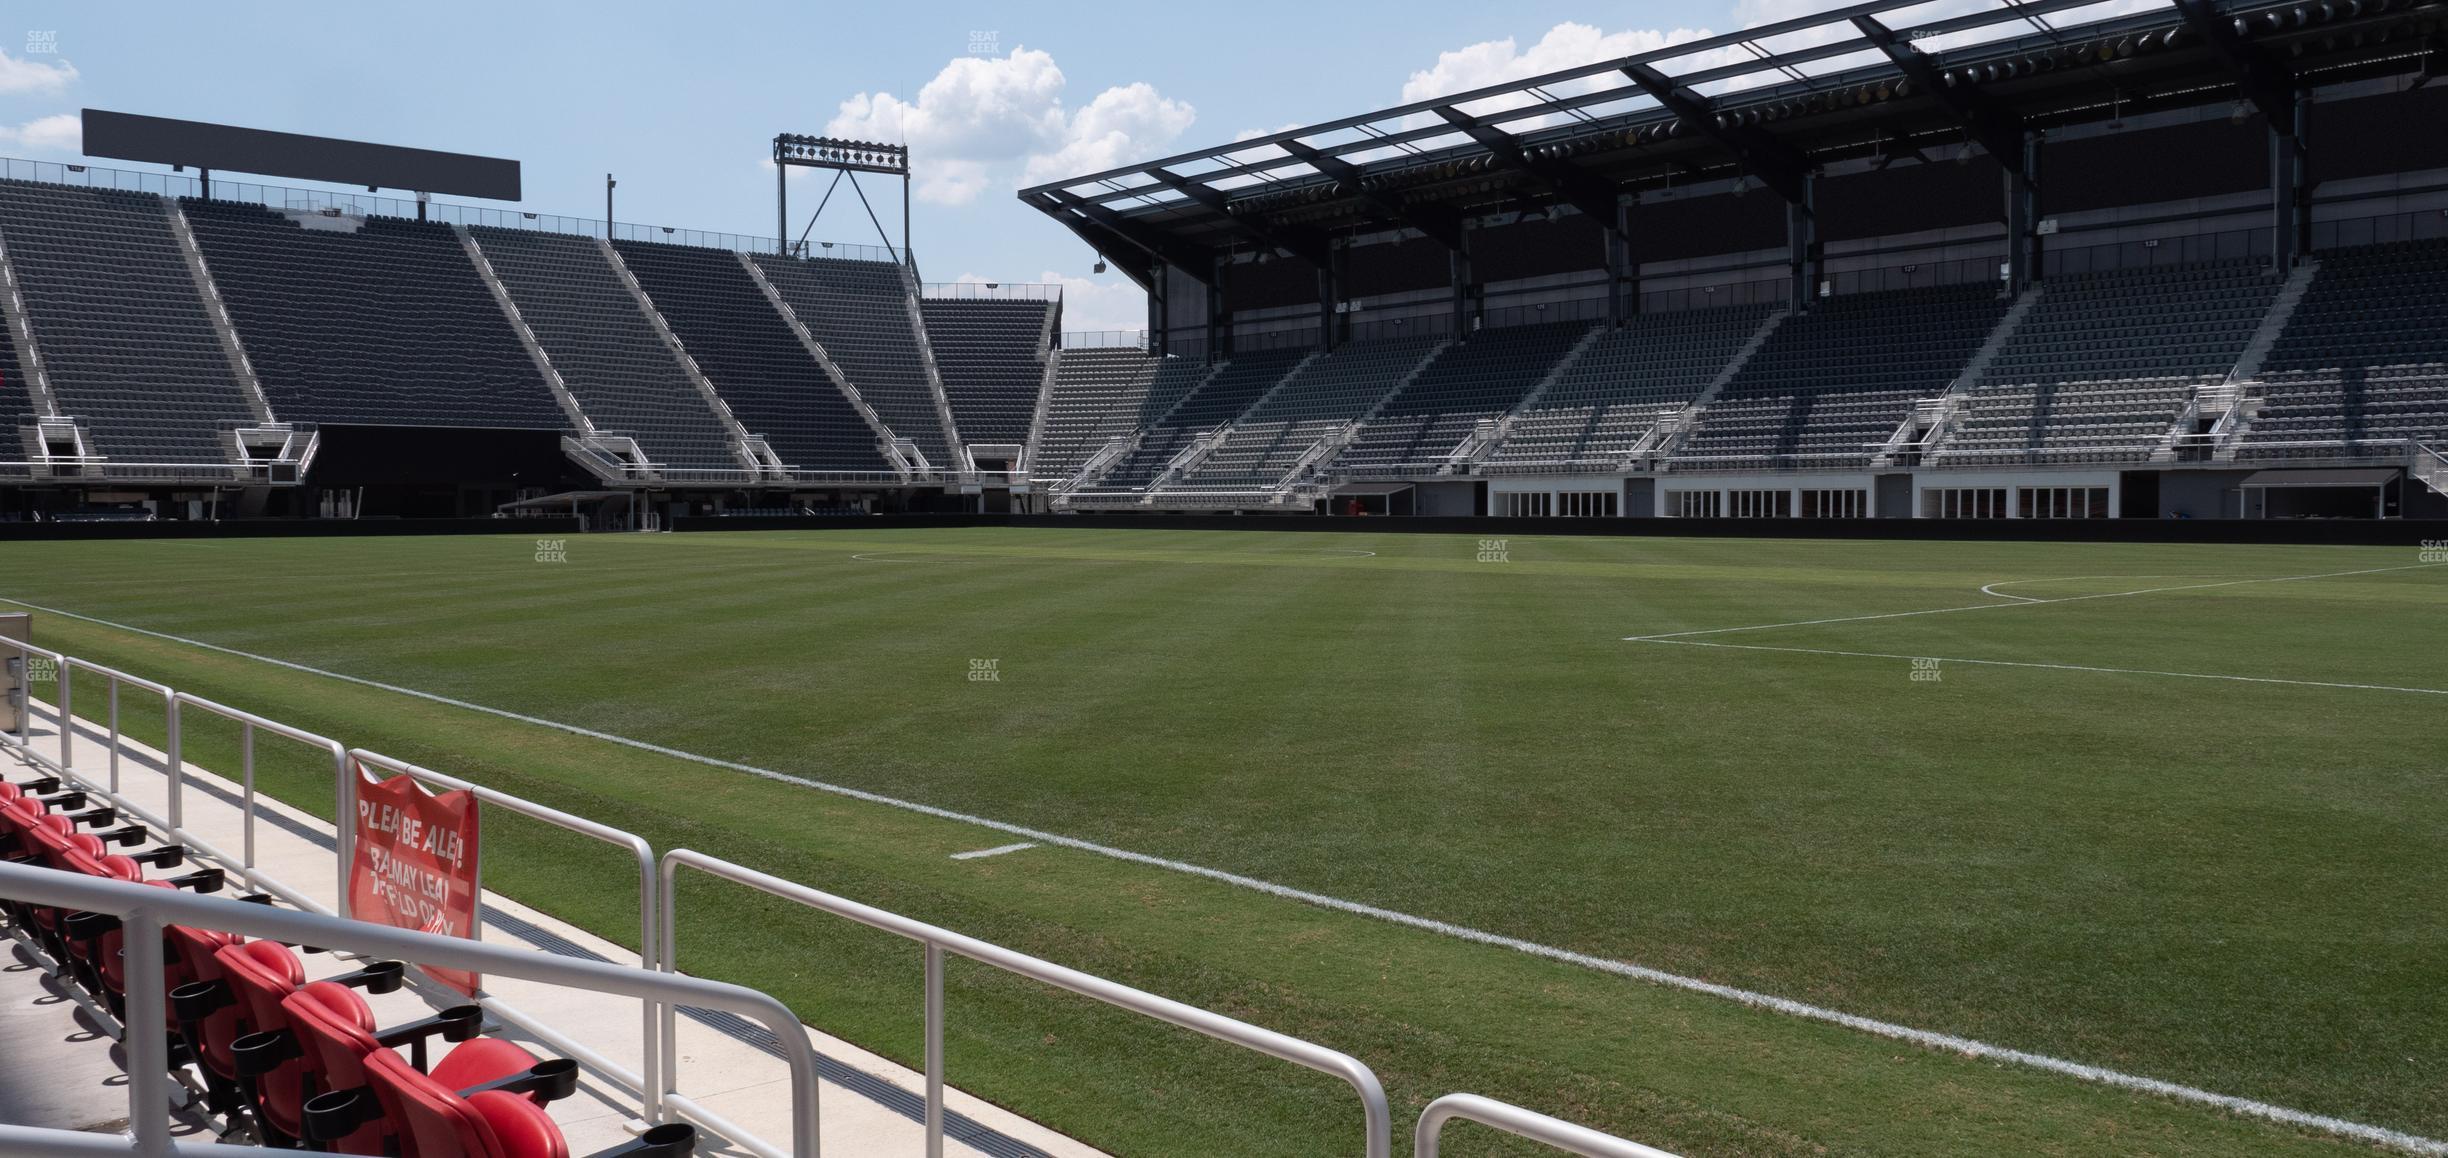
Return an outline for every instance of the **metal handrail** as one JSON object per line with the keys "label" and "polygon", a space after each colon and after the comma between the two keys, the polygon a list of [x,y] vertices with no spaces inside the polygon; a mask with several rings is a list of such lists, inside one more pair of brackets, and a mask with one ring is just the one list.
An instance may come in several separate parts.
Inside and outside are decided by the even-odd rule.
{"label": "metal handrail", "polygon": [[[650,843],[635,834],[369,750],[349,748],[343,755],[339,841],[342,889],[345,903],[348,873],[355,860],[354,818],[359,771],[350,764],[378,768],[450,791],[465,791],[479,801],[627,850],[635,859],[639,874],[640,968],[656,969],[656,859]],[[661,1120],[658,1098],[661,1031],[665,1021],[651,1000],[643,1008],[642,1054],[645,1071],[642,1075],[579,1043],[479,988],[474,1001],[590,1068],[639,1092],[640,1118],[651,1124]],[[481,910],[469,928],[469,939],[481,940]],[[482,898],[481,861],[470,892]]]}
{"label": "metal handrail", "polygon": [[[166,819],[148,822],[176,831],[182,841],[232,865],[253,887],[275,893],[303,908],[349,917],[348,891],[349,835],[352,831],[346,746],[336,740],[189,693],[173,691],[170,695],[164,766],[170,782]],[[333,758],[335,821],[341,855],[336,858],[335,904],[330,910],[258,874],[255,868],[257,798],[254,773],[255,734],[260,730],[322,751]],[[189,707],[236,722],[241,726],[242,853],[234,860],[187,836],[184,823],[184,796],[185,774],[183,717]],[[63,710],[63,731],[70,726]]]}
{"label": "metal handrail", "polygon": [[[675,880],[682,865],[923,944],[925,995],[925,1134],[927,1158],[943,1155],[944,1083],[943,954],[947,951],[977,962],[1337,1077],[1351,1086],[1364,1104],[1366,1158],[1391,1158],[1391,1119],[1385,1092],[1373,1070],[1355,1058],[1323,1046],[1153,994],[691,850],[674,849],[662,857],[662,969],[674,970],[676,957]],[[672,1050],[671,1005],[666,1003],[664,1049]],[[667,1092],[666,1101],[685,1111],[694,1111],[693,1103]],[[722,1132],[720,1124],[708,1120],[708,1127]]]}
{"label": "metal handrail", "polygon": [[166,721],[170,713],[174,691],[166,685],[72,656],[64,656],[61,666],[61,702],[58,709],[63,722],[61,736],[63,764],[73,764],[73,717],[69,707],[70,685],[74,672],[81,670],[104,677],[108,681],[107,706],[108,788],[114,795],[121,790],[121,758],[124,744],[120,726],[120,689],[123,684],[162,697]]}
{"label": "metal handrail", "polygon": [[[435,935],[34,867],[0,863],[0,895],[48,907],[115,914],[123,920],[127,1004],[126,1066],[133,1153],[152,1157],[191,1152],[219,1153],[219,1146],[174,1142],[168,1129],[170,1070],[167,1053],[162,928],[168,923],[293,944],[307,944],[641,999],[650,1006],[688,1006],[727,1010],[761,1023],[785,1052],[792,1083],[792,1151],[793,1158],[816,1158],[819,1150],[815,1112],[819,1076],[817,1055],[795,1016],[774,997],[728,983]],[[23,1140],[43,1149],[70,1153],[75,1142],[93,1137],[62,1131],[9,1128],[0,1149]],[[128,1140],[113,1138],[118,1153],[130,1153]]]}
{"label": "metal handrail", "polygon": [[1442,1128],[1453,1119],[1471,1121],[1575,1154],[1599,1158],[1677,1158],[1672,1153],[1636,1143],[1506,1103],[1473,1094],[1456,1093],[1437,1098],[1422,1111],[1414,1134],[1414,1158],[1438,1158]]}

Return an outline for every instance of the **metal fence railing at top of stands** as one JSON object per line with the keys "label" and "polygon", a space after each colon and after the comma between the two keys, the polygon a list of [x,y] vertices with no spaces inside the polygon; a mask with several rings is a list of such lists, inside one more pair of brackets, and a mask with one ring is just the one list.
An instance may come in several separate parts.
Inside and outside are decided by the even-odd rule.
{"label": "metal fence railing at top of stands", "polygon": [[1064,349],[1133,348],[1146,349],[1148,342],[1148,330],[1066,331],[1059,335],[1059,347]]}
{"label": "metal fence railing at top of stands", "polygon": [[[262,205],[273,209],[418,219],[419,202],[357,191],[267,185],[217,178],[210,185],[211,200]],[[101,166],[0,158],[0,179],[5,179],[193,198],[204,196],[203,182],[189,174],[123,170]],[[607,236],[606,220],[429,200],[424,206],[426,219],[450,224],[561,233],[600,238]],[[770,237],[616,221],[608,234],[614,240],[657,241],[758,253],[780,253],[781,243]],[[889,247],[848,243],[816,242],[806,246],[802,255],[895,263],[909,256]]]}
{"label": "metal fence railing at top of stands", "polygon": [[957,281],[921,283],[921,298],[1006,300],[1058,302],[1062,300],[1064,287],[1059,283],[1032,283]]}
{"label": "metal fence railing at top of stands", "polygon": [[[1345,1053],[1188,1005],[703,854],[686,849],[667,852],[663,858],[663,969],[676,968],[676,919],[674,891],[678,870],[684,866],[920,943],[924,948],[925,1153],[930,1158],[942,1158],[944,1115],[944,953],[950,953],[1110,1005],[1188,1029],[1333,1076],[1349,1084],[1362,1100],[1367,1158],[1390,1158],[1391,1115],[1382,1085],[1369,1067]],[[695,1117],[703,1113],[693,1103],[666,1094],[676,1108]],[[672,1026],[666,1005],[665,1050],[672,1051]],[[722,1133],[719,1121],[705,1121],[708,1127]]]}
{"label": "metal fence railing at top of stands", "polygon": [[[186,1153],[259,1154],[259,1148],[176,1140],[170,1131],[171,1071],[166,1030],[163,928],[170,925],[216,930],[288,944],[305,944],[639,999],[650,1008],[680,1005],[725,1010],[756,1021],[770,1031],[789,1068],[792,1158],[817,1158],[820,1152],[817,1110],[819,1059],[791,1011],[767,994],[728,983],[435,935],[30,866],[0,864],[0,896],[48,907],[111,914],[121,920],[127,1004],[123,1025],[129,1113],[127,1135],[116,1135],[0,1125],[0,1152],[134,1154],[157,1158]],[[763,1146],[758,1153],[786,1153]]]}

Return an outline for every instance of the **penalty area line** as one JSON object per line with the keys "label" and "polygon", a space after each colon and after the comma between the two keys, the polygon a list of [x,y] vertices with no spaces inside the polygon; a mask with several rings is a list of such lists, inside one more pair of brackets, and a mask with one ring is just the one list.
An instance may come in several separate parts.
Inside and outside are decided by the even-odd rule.
{"label": "penalty area line", "polygon": [[2024,661],[2013,661],[1763,645],[1737,644],[1685,639],[1646,638],[1627,641],[1736,650],[1898,660],[1930,660],[1938,663],[2023,668],[2089,673],[2136,675],[2310,687],[2346,690],[2359,690],[2448,696],[2448,689],[2425,688],[2206,673],[2198,673]]}
{"label": "penalty area line", "polygon": [[2435,568],[2448,563],[2422,563],[2406,565],[2302,575],[2219,581],[2041,599],[1994,592],[1990,588],[2016,582],[2036,582],[2061,580],[2001,580],[1982,587],[1982,593],[2014,601],[1852,616],[1661,633],[1620,637],[1627,642],[1673,641],[1686,637],[1861,622],[1979,610],[2056,604],[2256,584],[2293,582]]}
{"label": "penalty area line", "polygon": [[1601,957],[1296,888],[1232,872],[1113,847],[1024,826],[674,748],[144,628],[2,597],[1,603],[374,689],[844,797],[1018,836],[1027,840],[1197,877],[1275,897],[1721,999],[1804,1020],[1815,1021],[1974,1059],[2015,1065],[2121,1089],[2166,1097],[2289,1126],[2327,1133],[2423,1155],[2448,1158],[2448,1141],[2320,1114],[1854,1014],[1605,957]]}

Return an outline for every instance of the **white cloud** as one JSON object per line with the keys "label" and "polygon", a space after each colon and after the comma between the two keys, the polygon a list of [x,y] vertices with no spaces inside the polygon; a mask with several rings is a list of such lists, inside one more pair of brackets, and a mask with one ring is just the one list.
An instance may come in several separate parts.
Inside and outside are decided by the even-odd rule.
{"label": "white cloud", "polygon": [[1023,182],[1034,183],[1113,168],[1148,156],[1186,131],[1195,119],[1195,110],[1186,103],[1162,97],[1150,84],[1142,82],[1107,89],[1071,116],[1061,148],[1031,156],[1023,172]]}
{"label": "white cloud", "polygon": [[918,199],[947,206],[967,204],[998,184],[1040,181],[1113,166],[1159,150],[1186,131],[1196,117],[1191,105],[1166,98],[1145,82],[1109,88],[1074,110],[1065,103],[1066,79],[1049,53],[1017,46],[1007,55],[955,58],[921,88],[914,102],[887,93],[859,93],[843,101],[825,130],[831,135],[910,143]]}
{"label": "white cloud", "polygon": [[[1434,67],[1413,72],[1401,90],[1404,104],[1650,51],[1712,35],[1706,28],[1633,29],[1609,33],[1590,25],[1568,22],[1556,25],[1526,51],[1512,38],[1482,42],[1440,54]],[[1562,91],[1568,94],[1588,89],[1565,86]]]}
{"label": "white cloud", "polygon": [[12,56],[0,49],[0,95],[42,94],[47,95],[61,93],[79,77],[78,70],[64,59],[54,62],[39,61]]}
{"label": "white cloud", "polygon": [[81,156],[81,117],[75,114],[58,114],[39,118],[14,126],[0,125],[0,147],[19,153]]}

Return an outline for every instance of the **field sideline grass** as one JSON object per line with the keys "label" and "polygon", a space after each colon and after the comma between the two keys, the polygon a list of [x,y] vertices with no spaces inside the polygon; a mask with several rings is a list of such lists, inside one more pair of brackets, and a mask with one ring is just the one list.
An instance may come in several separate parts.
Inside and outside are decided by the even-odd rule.
{"label": "field sideline grass", "polygon": [[[1623,643],[1624,636],[1978,604],[1983,583],[2040,596],[2410,565],[2410,549],[1512,539],[1507,563],[1478,563],[1475,540],[1439,536],[972,529],[581,538],[557,567],[514,538],[11,544],[7,596],[1928,1028],[2436,1137],[2448,1132],[2448,1015],[2437,996],[2447,829],[2436,700],[2385,693],[1943,664],[1939,683],[1915,682],[1905,662]],[[1961,1059],[1056,848],[956,863],[946,855],[1006,837],[68,620],[37,616],[45,643],[634,829],[661,847],[693,846],[1347,1049],[1379,1069],[1401,1105],[1467,1087],[1694,1153],[2235,1152],[2341,1146],[2198,1109]],[[2411,571],[1744,633],[1752,644],[2437,687],[2448,569]],[[1345,1152],[1355,1118],[1333,1084],[956,968],[952,1068],[958,1083],[1124,1152]],[[705,885],[690,886],[684,963],[780,993],[814,1021],[905,1060],[916,1048],[916,952]],[[616,937],[634,938],[623,890],[588,887],[603,858],[554,835],[490,841],[487,882]],[[328,785],[303,769],[266,772],[299,804],[328,809]]]}

